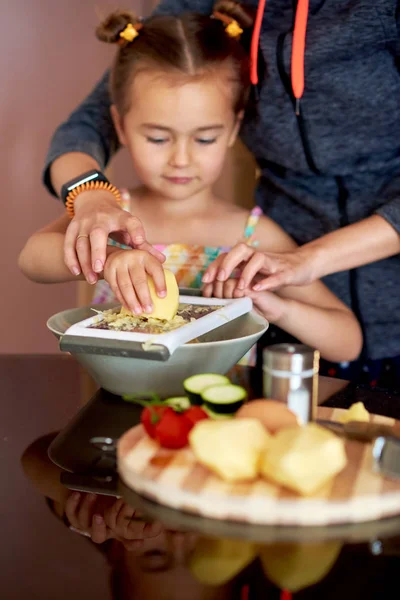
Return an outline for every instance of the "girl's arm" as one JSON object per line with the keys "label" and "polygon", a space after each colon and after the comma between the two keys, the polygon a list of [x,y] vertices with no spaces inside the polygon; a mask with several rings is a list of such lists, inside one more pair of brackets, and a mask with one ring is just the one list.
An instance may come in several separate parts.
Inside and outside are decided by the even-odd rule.
{"label": "girl's arm", "polygon": [[270,321],[295,337],[303,343],[319,350],[324,359],[334,362],[351,361],[357,359],[361,351],[362,345],[362,334],[360,326],[353,313],[339,301],[335,298],[331,305],[327,301],[323,289],[321,294],[313,293],[313,302],[309,303],[291,298],[289,291],[286,297],[279,296],[273,292],[256,292],[246,289],[243,293],[247,296],[251,297],[256,308]]}

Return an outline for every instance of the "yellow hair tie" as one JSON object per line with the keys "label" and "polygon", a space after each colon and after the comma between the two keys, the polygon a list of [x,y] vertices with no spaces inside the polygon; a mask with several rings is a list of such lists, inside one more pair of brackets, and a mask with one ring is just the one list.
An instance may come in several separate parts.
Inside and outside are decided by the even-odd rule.
{"label": "yellow hair tie", "polygon": [[217,11],[214,11],[212,16],[217,19],[221,21],[225,26],[225,30],[228,35],[233,38],[239,38],[243,32],[243,30],[240,26],[238,22],[234,19],[224,14]]}
{"label": "yellow hair tie", "polygon": [[242,29],[237,21],[233,19],[229,25],[225,28],[226,33],[231,37],[234,38],[240,38],[241,34],[243,33],[243,29]]}
{"label": "yellow hair tie", "polygon": [[138,30],[138,25],[134,26],[132,23],[128,23],[123,31],[120,33],[120,37],[127,41],[127,42],[131,42],[139,35]]}

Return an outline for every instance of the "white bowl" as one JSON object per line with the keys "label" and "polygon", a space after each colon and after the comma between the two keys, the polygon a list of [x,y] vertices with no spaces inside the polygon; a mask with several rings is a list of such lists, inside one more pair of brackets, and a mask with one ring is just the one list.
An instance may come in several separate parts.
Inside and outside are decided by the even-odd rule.
{"label": "white bowl", "polygon": [[[223,374],[227,373],[246,353],[268,329],[268,322],[256,312],[252,311],[199,338],[199,343],[183,345],[176,350],[168,361],[164,362],[144,359],[93,354],[76,353],[74,356],[93,378],[99,386],[115,394],[120,395],[136,393],[141,394],[155,393],[163,397],[183,394],[182,381],[193,374],[209,372]],[[47,327],[59,339],[70,326],[93,315],[90,306],[61,311],[47,320]],[[99,311],[115,306],[115,304],[95,305]]]}

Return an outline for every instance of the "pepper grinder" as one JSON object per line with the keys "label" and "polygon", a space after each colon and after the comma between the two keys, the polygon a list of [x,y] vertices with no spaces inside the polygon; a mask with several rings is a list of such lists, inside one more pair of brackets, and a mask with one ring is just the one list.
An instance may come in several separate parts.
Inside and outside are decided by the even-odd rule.
{"label": "pepper grinder", "polygon": [[264,348],[263,355],[263,379],[264,397],[280,401],[286,404],[290,410],[296,414],[300,422],[304,424],[314,420],[316,415],[318,391],[319,351],[302,344],[281,343]]}

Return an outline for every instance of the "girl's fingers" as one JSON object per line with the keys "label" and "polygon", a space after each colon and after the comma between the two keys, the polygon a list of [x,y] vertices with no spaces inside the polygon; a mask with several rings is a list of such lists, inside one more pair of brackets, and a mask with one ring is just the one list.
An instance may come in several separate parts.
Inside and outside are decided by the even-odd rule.
{"label": "girl's fingers", "polygon": [[123,499],[119,497],[113,504],[110,508],[105,511],[104,518],[106,523],[111,530],[115,531],[117,527],[117,521],[118,515],[124,503]]}
{"label": "girl's fingers", "polygon": [[79,529],[79,525],[78,521],[77,512],[78,506],[81,500],[81,494],[78,492],[73,492],[68,498],[65,505],[65,515],[68,520],[69,524],[76,529]]}
{"label": "girl's fingers", "polygon": [[118,512],[116,519],[116,525],[118,534],[126,538],[132,538],[130,528],[130,524],[134,518],[135,514],[135,510],[127,504],[123,503]]}
{"label": "girl's fingers", "polygon": [[204,283],[202,287],[202,294],[203,296],[208,298],[212,297],[213,291],[213,287],[214,287],[213,283]]}
{"label": "girl's fingers", "polygon": [[92,541],[97,544],[103,544],[106,540],[110,538],[110,533],[107,528],[107,527],[103,518],[100,514],[95,514],[92,519],[91,536]]}
{"label": "girl's fingers", "polygon": [[147,279],[147,275],[143,264],[139,264],[131,267],[127,266],[128,270],[130,282],[130,288],[129,292],[131,297],[135,296],[138,305],[141,309],[139,314],[146,313],[151,313],[153,309],[153,306],[151,298]]}
{"label": "girl's fingers", "polygon": [[95,494],[84,494],[83,500],[81,502],[77,510],[78,529],[88,532],[87,531],[91,530],[92,520],[94,507],[97,497]]}
{"label": "girl's fingers", "polygon": [[[160,262],[159,262],[152,259],[147,261],[146,270],[148,274],[153,280],[155,289],[158,296],[162,298],[166,296],[166,284],[164,270]],[[140,294],[139,297],[140,300]]]}
{"label": "girl's fingers", "polygon": [[119,303],[123,305],[124,303],[122,296],[120,293],[117,282],[117,278],[116,269],[114,268],[109,268],[111,269],[107,269],[107,276],[106,280],[117,299]]}
{"label": "girl's fingers", "polygon": [[232,279],[227,280],[223,286],[223,297],[227,299],[232,299],[234,296],[234,292],[237,286],[238,281],[239,280],[235,279],[230,278]]}
{"label": "girl's fingers", "polygon": [[123,305],[125,306],[134,313],[138,315],[142,315],[143,311],[142,307],[137,298],[132,282],[130,273],[127,267],[122,267],[117,270],[116,275],[117,285],[121,296],[123,300]]}
{"label": "girl's fingers", "polygon": [[224,282],[220,281],[214,281],[213,288],[213,296],[217,298],[224,298]]}

